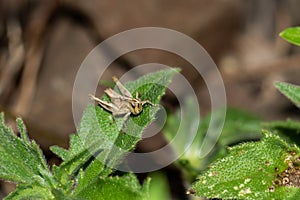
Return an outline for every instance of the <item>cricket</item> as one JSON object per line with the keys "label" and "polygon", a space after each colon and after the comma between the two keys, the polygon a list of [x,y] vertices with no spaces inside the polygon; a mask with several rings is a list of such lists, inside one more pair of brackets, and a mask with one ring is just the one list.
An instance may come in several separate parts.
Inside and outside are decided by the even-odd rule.
{"label": "cricket", "polygon": [[104,91],[108,96],[111,100],[111,102],[107,102],[96,97],[92,95],[90,95],[91,99],[96,101],[100,106],[112,113],[114,119],[119,116],[123,116],[123,123],[125,123],[131,114],[135,115],[139,115],[142,111],[145,104],[149,104],[153,106],[154,106],[154,104],[148,100],[143,100],[139,99],[139,95],[137,91],[136,94],[135,99],[132,95],[118,79],[115,75],[112,78],[116,85],[119,89],[121,93],[121,94],[117,93],[117,92],[110,88],[109,88]]}

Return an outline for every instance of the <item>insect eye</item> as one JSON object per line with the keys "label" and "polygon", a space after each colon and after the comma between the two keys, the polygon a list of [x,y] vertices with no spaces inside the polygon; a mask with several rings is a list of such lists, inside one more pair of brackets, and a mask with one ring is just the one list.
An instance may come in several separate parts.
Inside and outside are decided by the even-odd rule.
{"label": "insect eye", "polygon": [[132,107],[135,107],[136,106],[135,103],[131,103]]}

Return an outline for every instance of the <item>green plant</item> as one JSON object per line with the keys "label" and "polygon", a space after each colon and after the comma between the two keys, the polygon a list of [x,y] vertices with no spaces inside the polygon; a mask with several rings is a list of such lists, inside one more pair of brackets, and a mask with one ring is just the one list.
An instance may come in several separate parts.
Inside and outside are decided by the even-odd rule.
{"label": "green plant", "polygon": [[[285,122],[278,122],[264,123],[264,127],[269,130],[262,130],[262,139],[258,142],[247,142],[228,148],[226,155],[218,159],[209,166],[209,169],[199,176],[197,181],[193,185],[190,191],[199,196],[210,198],[235,199],[300,199],[300,150],[295,139],[297,136],[299,142],[299,135],[292,135],[300,132],[300,122],[289,120]],[[275,83],[276,87],[293,102],[298,106],[300,101],[299,91],[300,87],[286,83]]]}
{"label": "green plant", "polygon": [[[121,175],[114,174],[113,168],[126,153],[133,150],[136,144],[141,138],[142,131],[155,117],[158,107],[146,105],[142,113],[131,118],[126,125],[127,135],[118,130],[118,124],[122,123],[122,119],[113,119],[110,113],[97,106],[88,105],[82,117],[77,134],[70,135],[70,146],[68,150],[57,146],[52,146],[50,149],[64,161],[58,166],[54,165],[51,171],[47,165],[41,150],[36,143],[28,138],[24,124],[21,119],[17,119],[17,123],[20,134],[19,138],[4,124],[4,114],[0,114],[0,178],[17,184],[17,189],[4,199],[12,199],[16,200],[21,199],[82,199],[86,200],[119,199],[149,199],[149,184],[150,180],[148,178],[141,186],[134,174],[128,173]],[[125,86],[133,95],[137,90],[143,99],[147,99],[154,103],[159,103],[160,100],[172,78],[179,70],[173,69],[171,70],[164,70],[144,76],[135,81],[126,83]],[[107,95],[102,98],[108,100]],[[140,126],[133,126],[137,124]]]}
{"label": "green plant", "polygon": [[[123,123],[122,119],[114,119],[110,113],[97,106],[88,105],[82,117],[78,132],[70,136],[70,146],[68,150],[54,145],[50,149],[64,161],[58,166],[51,166],[51,170],[47,165],[42,153],[37,144],[28,138],[24,124],[21,119],[17,119],[20,137],[16,136],[4,123],[4,115],[0,114],[0,178],[17,184],[17,189],[4,199],[68,199],[77,200],[128,199],[154,199],[169,198],[168,188],[165,177],[161,174],[155,174],[151,182],[149,178],[141,185],[133,173],[115,173],[114,168],[126,153],[132,151],[141,137],[142,131],[152,122],[159,107],[149,105],[145,106],[142,113],[136,116],[132,116],[126,123],[126,134],[119,130]],[[300,123],[293,120],[269,122],[262,123],[261,119],[244,111],[232,108],[226,110],[227,114],[224,126],[219,139],[209,155],[199,158],[199,151],[209,125],[211,115],[207,115],[201,122],[194,139],[187,151],[183,151],[190,141],[187,137],[187,133],[193,132],[192,127],[196,127],[198,114],[194,107],[197,103],[187,96],[184,106],[187,111],[181,120],[179,111],[169,115],[163,131],[170,142],[175,136],[180,138],[172,144],[175,153],[179,154],[183,153],[175,163],[184,173],[186,181],[193,182],[188,193],[207,198],[238,199],[300,199]],[[179,70],[165,70],[146,75],[135,81],[126,83],[125,86],[131,94],[140,93],[142,99],[147,99],[156,104],[159,102],[172,78]],[[298,107],[300,107],[300,86],[279,82],[274,85]],[[283,31],[280,35],[285,39],[300,46],[300,27],[295,27]],[[104,95],[103,99],[109,101],[108,96]]]}
{"label": "green plant", "polygon": [[[188,193],[207,198],[236,199],[300,199],[300,142],[299,138],[300,128],[300,123],[296,121],[288,119],[287,121],[279,121],[264,123],[260,124],[264,128],[262,131],[262,140],[246,142],[234,146],[225,148],[231,142],[225,142],[217,152],[214,152],[216,159],[208,160],[209,168],[205,171],[199,173],[197,179],[192,185]],[[296,106],[300,108],[300,87],[289,83],[278,82],[274,84],[278,90],[293,102]],[[280,32],[280,36],[286,40],[296,45],[300,45],[300,27],[293,27]],[[225,123],[225,130],[229,128],[229,134],[227,140],[231,141],[234,133],[241,132],[240,137],[246,133],[249,127],[245,129],[242,124],[236,126],[228,125],[228,117]],[[243,124],[252,124],[252,131],[258,130],[257,121],[246,117]],[[239,120],[246,116],[240,113],[236,119]],[[222,144],[222,134],[219,140]],[[232,129],[232,127],[238,127],[238,129]]]}

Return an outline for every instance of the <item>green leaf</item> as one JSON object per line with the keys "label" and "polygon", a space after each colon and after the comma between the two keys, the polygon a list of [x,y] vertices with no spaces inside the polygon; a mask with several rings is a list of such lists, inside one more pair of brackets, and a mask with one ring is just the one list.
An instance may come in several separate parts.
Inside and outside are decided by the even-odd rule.
{"label": "green leaf", "polygon": [[165,175],[162,173],[155,172],[155,173],[150,174],[151,180],[149,188],[149,192],[150,200],[164,200],[171,199],[170,194],[170,192],[167,179]]}
{"label": "green leaf", "polygon": [[[53,166],[55,176],[62,184],[62,188],[71,194],[74,185],[79,185],[78,189],[74,189],[76,194],[86,183],[92,181],[100,176],[104,177],[111,173],[112,169],[126,153],[132,150],[140,139],[143,131],[151,122],[155,117],[155,113],[159,110],[158,106],[145,105],[142,113],[136,116],[131,116],[126,124],[126,134],[121,131],[119,127],[122,122],[122,118],[114,120],[111,113],[98,106],[88,105],[84,113],[79,126],[77,134],[71,136],[70,145],[69,150],[65,150],[59,147],[53,147],[50,149],[65,161],[59,166]],[[132,94],[139,93],[142,100],[147,99],[154,103],[158,103],[165,91],[166,86],[169,84],[172,78],[180,70],[176,69],[168,69],[149,74],[142,77],[137,80],[123,84]],[[93,161],[97,159],[104,164]],[[109,100],[104,95],[105,100]]]}
{"label": "green leaf", "polygon": [[65,149],[58,146],[51,146],[50,149],[51,151],[63,160],[67,160],[68,156],[69,156],[68,152],[69,151]]}
{"label": "green leaf", "polygon": [[300,87],[289,83],[282,82],[278,82],[276,83],[275,84],[276,88],[289,99],[298,107],[300,108]]}
{"label": "green leaf", "polygon": [[278,136],[268,131],[263,131],[263,139],[259,142],[250,142],[239,145],[229,149],[229,154],[225,157],[214,162],[210,167],[203,175],[200,175],[198,180],[193,185],[189,193],[194,193],[198,196],[209,198],[236,199],[299,199],[300,195],[299,180],[294,180],[294,179],[300,171],[297,159],[298,159],[300,152],[299,148],[295,146],[291,146]]}
{"label": "green leaf", "polygon": [[80,171],[78,179],[78,183],[74,192],[73,195],[77,195],[80,191],[85,190],[87,186],[97,178],[104,167],[103,163],[97,159],[96,159],[92,161],[92,162],[84,171],[82,170]]}
{"label": "green leaf", "polygon": [[[50,149],[52,150],[63,158],[64,162],[61,163],[60,166],[53,166],[53,172],[55,177],[60,183],[60,187],[65,193],[70,195],[72,191],[73,187],[76,183],[75,180],[81,168],[83,168],[86,164],[92,157],[91,153],[86,150],[88,149],[79,152],[75,155],[74,156],[69,152],[64,151],[62,148],[58,147],[54,147]],[[71,135],[71,141],[76,140],[80,141],[80,138],[76,135]],[[72,149],[72,145],[70,145],[70,149]]]}
{"label": "green leaf", "polygon": [[29,184],[34,182],[38,182],[42,185],[52,184],[51,175],[44,158],[42,153],[38,146],[34,141],[30,141],[26,133],[26,129],[21,119],[17,120],[18,127],[20,131],[21,138],[17,137],[4,123],[4,115],[2,112],[0,115],[0,178],[17,183],[24,183]]}
{"label": "green leaf", "polygon": [[[123,156],[134,148],[136,144],[141,138],[144,129],[155,119],[155,115],[160,108],[157,106],[146,105],[141,114],[137,116],[131,117],[126,124],[127,128],[126,134],[120,134],[119,133],[114,145],[118,148],[113,148],[110,153],[107,160],[109,164],[114,165]],[[159,103],[161,98],[165,92],[166,86],[170,83],[173,76],[179,72],[178,68],[173,69],[163,70],[157,72],[146,75],[135,81],[126,83],[125,86],[133,95],[137,92],[140,94],[140,99],[146,100],[150,100],[152,103],[157,104]]]}
{"label": "green leaf", "polygon": [[292,28],[288,28],[284,30],[280,33],[280,36],[287,41],[293,44],[300,46],[300,27],[290,27]]}
{"label": "green leaf", "polygon": [[20,135],[22,139],[25,143],[30,143],[30,141],[28,137],[26,132],[26,128],[24,123],[22,119],[21,118],[17,118],[16,122],[17,122],[18,129],[20,133]]}
{"label": "green leaf", "polygon": [[128,174],[121,177],[117,176],[109,177],[100,177],[86,185],[86,187],[79,191],[74,196],[75,199],[94,200],[120,200],[118,199],[127,200],[137,200],[148,199],[149,187],[149,180],[145,182],[143,186],[140,185],[136,177],[132,174]]}
{"label": "green leaf", "polygon": [[45,199],[49,200],[54,199],[54,197],[51,192],[51,189],[43,187],[41,187],[35,184],[31,184],[33,185],[18,185],[15,191],[11,193],[6,197],[5,196],[4,200],[29,200],[27,199],[34,200],[38,200]]}

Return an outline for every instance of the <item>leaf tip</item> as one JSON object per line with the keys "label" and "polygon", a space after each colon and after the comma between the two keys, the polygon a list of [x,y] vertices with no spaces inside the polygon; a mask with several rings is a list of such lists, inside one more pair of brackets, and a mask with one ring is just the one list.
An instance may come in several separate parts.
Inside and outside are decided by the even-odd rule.
{"label": "leaf tip", "polygon": [[290,27],[285,29],[279,33],[279,36],[283,39],[290,43],[295,45],[300,46],[300,27],[298,26],[299,27],[295,26],[297,27]]}
{"label": "leaf tip", "polygon": [[285,29],[281,31],[278,35],[283,39],[285,39],[284,36],[286,32],[286,29]]}
{"label": "leaf tip", "polygon": [[16,119],[18,131],[20,132],[21,137],[24,141],[29,142],[29,139],[26,133],[26,128],[23,120],[19,117]]}
{"label": "leaf tip", "polygon": [[291,84],[286,82],[276,81],[274,84],[274,85],[281,93],[285,94],[284,89],[285,88],[289,87]]}
{"label": "leaf tip", "polygon": [[275,81],[274,84],[275,87],[278,88],[284,84],[288,84],[287,83],[279,81]]}
{"label": "leaf tip", "polygon": [[177,67],[173,68],[175,71],[179,73],[182,69],[180,67]]}

